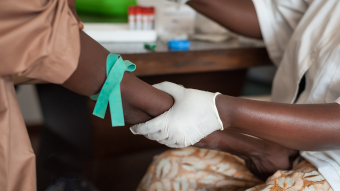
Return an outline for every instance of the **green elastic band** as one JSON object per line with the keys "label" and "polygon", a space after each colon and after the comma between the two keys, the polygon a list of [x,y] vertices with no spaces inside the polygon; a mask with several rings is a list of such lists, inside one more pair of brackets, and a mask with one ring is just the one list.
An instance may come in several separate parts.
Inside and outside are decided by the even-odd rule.
{"label": "green elastic band", "polygon": [[104,119],[105,113],[106,113],[107,105],[109,104],[111,115],[112,125],[113,127],[118,126],[125,126],[121,96],[120,87],[120,83],[123,77],[125,71],[133,72],[136,68],[135,64],[134,64],[129,61],[123,61],[121,55],[109,54],[107,58],[107,78],[102,89],[100,93],[90,97],[94,100],[97,100],[93,114],[94,115]]}

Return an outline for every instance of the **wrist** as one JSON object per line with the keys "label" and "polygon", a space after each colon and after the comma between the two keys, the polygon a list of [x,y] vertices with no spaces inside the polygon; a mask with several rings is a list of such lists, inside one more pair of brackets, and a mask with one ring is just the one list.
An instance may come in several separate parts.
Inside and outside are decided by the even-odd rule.
{"label": "wrist", "polygon": [[215,101],[218,114],[223,124],[224,129],[227,129],[231,127],[233,123],[233,119],[234,111],[235,111],[234,106],[233,97],[228,96],[219,94],[221,95],[219,95],[217,96]]}
{"label": "wrist", "polygon": [[121,92],[123,101],[130,106],[140,110],[146,113],[152,117],[155,117],[163,113],[171,108],[174,102],[172,97],[168,94],[155,88],[139,79],[130,72],[125,72],[123,79],[121,83]]}
{"label": "wrist", "polygon": [[149,100],[150,101],[145,110],[150,116],[155,117],[156,117],[162,114],[167,111],[173,106],[174,102],[174,101],[173,97],[168,94],[164,92],[154,88],[151,85],[152,88],[153,89],[149,91],[152,91],[151,96]]}

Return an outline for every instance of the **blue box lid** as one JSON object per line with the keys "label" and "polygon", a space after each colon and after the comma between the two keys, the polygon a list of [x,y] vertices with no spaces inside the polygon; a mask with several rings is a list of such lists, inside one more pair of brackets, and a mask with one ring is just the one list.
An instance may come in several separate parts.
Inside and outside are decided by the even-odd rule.
{"label": "blue box lid", "polygon": [[189,50],[190,48],[190,41],[186,40],[170,40],[168,43],[169,49],[172,50]]}

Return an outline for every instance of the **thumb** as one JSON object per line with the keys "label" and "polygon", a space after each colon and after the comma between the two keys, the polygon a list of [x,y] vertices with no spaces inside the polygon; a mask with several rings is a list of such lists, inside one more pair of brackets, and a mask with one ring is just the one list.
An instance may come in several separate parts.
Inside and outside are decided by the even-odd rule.
{"label": "thumb", "polygon": [[166,127],[166,119],[168,112],[166,112],[161,115],[149,121],[135,125],[131,127],[130,126],[130,130],[133,134],[138,135],[143,135],[152,134],[160,131]]}
{"label": "thumb", "polygon": [[160,90],[169,94],[176,99],[177,98],[182,97],[186,89],[183,87],[179,85],[169,82],[164,82],[157,84],[156,84],[152,86]]}

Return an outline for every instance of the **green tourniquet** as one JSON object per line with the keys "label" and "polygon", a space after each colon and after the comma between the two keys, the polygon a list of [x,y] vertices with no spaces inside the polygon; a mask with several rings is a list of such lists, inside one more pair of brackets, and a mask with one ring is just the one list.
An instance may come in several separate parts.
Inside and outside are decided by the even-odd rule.
{"label": "green tourniquet", "polygon": [[123,77],[125,71],[131,72],[137,69],[135,65],[129,61],[123,61],[121,55],[109,54],[107,58],[107,79],[105,82],[101,91],[98,95],[91,96],[91,100],[92,99],[97,101],[93,114],[94,115],[104,119],[105,113],[106,113],[107,105],[109,104],[111,115],[112,125],[113,127],[118,126],[125,126],[121,96],[120,87],[120,83]]}

